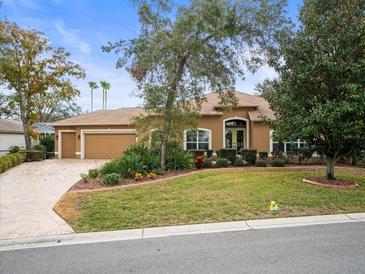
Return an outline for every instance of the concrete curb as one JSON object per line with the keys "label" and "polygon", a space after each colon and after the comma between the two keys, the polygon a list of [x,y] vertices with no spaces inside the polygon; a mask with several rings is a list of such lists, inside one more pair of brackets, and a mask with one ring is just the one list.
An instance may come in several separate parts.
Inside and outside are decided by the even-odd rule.
{"label": "concrete curb", "polygon": [[365,222],[365,212],[363,213],[358,213],[312,216],[270,219],[253,220],[229,222],[173,226],[135,229],[105,232],[85,233],[37,237],[0,240],[0,252],[5,251],[22,249],[46,247],[68,245],[98,243],[116,241],[132,240],[152,238],[174,236],[188,235],[225,232],[254,230],[274,228],[296,227],[301,226],[341,223]]}

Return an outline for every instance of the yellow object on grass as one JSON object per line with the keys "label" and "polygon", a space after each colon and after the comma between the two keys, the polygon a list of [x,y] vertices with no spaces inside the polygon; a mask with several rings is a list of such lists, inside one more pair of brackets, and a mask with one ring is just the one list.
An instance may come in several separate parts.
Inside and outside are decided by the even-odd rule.
{"label": "yellow object on grass", "polygon": [[278,209],[278,207],[275,201],[271,201],[269,207],[270,211],[277,211]]}

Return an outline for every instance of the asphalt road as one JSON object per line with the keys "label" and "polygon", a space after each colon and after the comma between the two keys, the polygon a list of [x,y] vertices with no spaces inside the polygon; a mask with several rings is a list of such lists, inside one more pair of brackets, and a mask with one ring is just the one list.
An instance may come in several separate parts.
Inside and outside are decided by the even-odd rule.
{"label": "asphalt road", "polygon": [[52,247],[5,251],[0,253],[0,273],[365,273],[365,222],[357,223],[323,225],[243,231],[147,239]]}

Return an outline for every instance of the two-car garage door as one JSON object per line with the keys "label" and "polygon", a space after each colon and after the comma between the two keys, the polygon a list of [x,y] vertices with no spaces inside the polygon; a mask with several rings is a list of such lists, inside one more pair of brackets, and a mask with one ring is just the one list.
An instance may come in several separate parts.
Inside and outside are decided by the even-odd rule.
{"label": "two-car garage door", "polygon": [[124,150],[130,145],[136,142],[136,134],[120,134],[100,133],[96,134],[88,133],[83,136],[85,136],[85,143],[84,141],[85,150],[84,151],[86,159],[110,159],[115,158],[121,156]]}

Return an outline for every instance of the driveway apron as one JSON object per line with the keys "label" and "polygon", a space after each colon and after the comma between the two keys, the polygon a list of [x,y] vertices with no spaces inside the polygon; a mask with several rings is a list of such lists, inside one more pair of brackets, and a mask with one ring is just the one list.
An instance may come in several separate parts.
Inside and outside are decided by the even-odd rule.
{"label": "driveway apron", "polygon": [[59,199],[80,177],[80,173],[87,172],[88,169],[98,167],[105,163],[105,160],[45,160],[45,161],[25,163],[11,169],[0,175],[0,239],[41,236],[71,233],[73,233],[72,228],[61,218],[53,211],[53,207]]}

